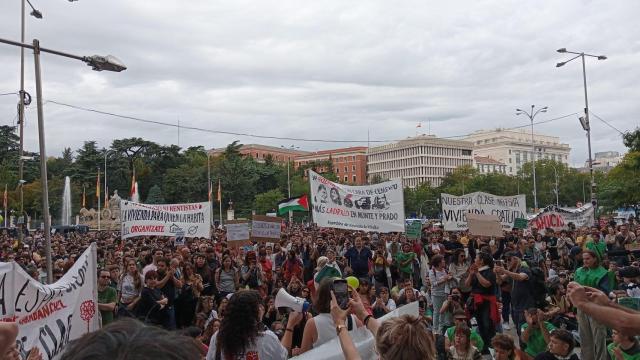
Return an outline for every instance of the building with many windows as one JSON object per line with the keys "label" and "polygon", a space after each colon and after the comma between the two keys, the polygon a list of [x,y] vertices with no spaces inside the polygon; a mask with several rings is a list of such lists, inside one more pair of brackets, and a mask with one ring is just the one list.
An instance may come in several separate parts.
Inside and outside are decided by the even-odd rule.
{"label": "building with many windows", "polygon": [[506,164],[496,160],[489,157],[478,156],[474,156],[474,167],[482,174],[495,173],[499,173],[506,174]]}
{"label": "building with many windows", "polygon": [[369,179],[378,178],[383,180],[401,178],[405,187],[415,187],[423,183],[428,183],[435,187],[440,185],[444,177],[458,167],[467,165],[473,166],[473,144],[467,141],[444,139],[438,138],[432,135],[421,135],[394,143],[371,148],[368,157],[368,163]]}
{"label": "building with many windows", "polygon": [[[272,157],[275,163],[281,164],[285,164],[288,162],[293,162],[297,156],[308,154],[309,152],[294,149],[257,144],[243,144],[240,149],[240,154],[253,157],[258,162],[263,163],[268,156]],[[209,150],[209,155],[213,157],[221,155],[225,150],[225,148],[220,148],[216,149]]]}
{"label": "building with many windows", "polygon": [[[367,147],[351,147],[313,152],[302,155],[296,157],[295,162],[295,167],[321,163],[330,161],[333,171],[341,183],[353,185],[364,185],[367,181]],[[320,174],[329,171],[328,167],[314,167],[314,170]]]}
{"label": "building with many windows", "polygon": [[[498,129],[494,130],[484,130],[476,131],[464,139],[473,143],[475,156],[488,157],[503,163],[506,165],[506,174],[511,175],[516,175],[522,169],[522,165],[533,160],[534,156],[532,145],[531,133],[524,129],[513,130],[505,129]],[[570,148],[568,144],[561,143],[559,137],[539,134],[534,133],[533,140],[533,144],[536,160],[548,159],[560,162],[569,165]]]}

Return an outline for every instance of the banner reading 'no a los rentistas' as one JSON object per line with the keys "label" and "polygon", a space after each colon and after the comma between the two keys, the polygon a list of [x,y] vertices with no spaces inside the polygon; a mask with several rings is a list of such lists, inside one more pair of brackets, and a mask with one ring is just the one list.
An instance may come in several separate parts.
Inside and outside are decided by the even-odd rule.
{"label": "banner reading 'no a los rentistas'", "polygon": [[210,238],[210,215],[211,207],[209,202],[177,204],[144,204],[127,201],[121,201],[121,235],[122,239],[137,236],[148,236],[195,237]]}

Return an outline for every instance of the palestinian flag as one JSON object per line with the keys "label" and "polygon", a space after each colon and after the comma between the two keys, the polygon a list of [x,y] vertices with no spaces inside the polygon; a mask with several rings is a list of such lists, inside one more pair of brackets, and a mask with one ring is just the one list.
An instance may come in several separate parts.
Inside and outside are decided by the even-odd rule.
{"label": "palestinian flag", "polygon": [[306,193],[304,195],[283,200],[278,203],[278,212],[277,210],[278,215],[284,214],[290,211],[309,211],[308,199]]}

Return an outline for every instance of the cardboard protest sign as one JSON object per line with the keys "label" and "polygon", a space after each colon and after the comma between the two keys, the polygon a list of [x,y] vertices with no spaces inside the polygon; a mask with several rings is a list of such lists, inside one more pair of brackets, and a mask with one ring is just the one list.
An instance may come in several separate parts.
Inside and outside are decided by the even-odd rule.
{"label": "cardboard protest sign", "polygon": [[311,190],[312,214],[313,220],[318,226],[344,229],[352,231],[356,230],[382,232],[398,232],[403,233],[405,229],[404,218],[404,203],[401,179],[396,179],[378,184],[362,186],[351,186],[332,182],[309,169],[309,178]]}
{"label": "cardboard protest sign", "polygon": [[269,241],[279,241],[281,234],[282,218],[268,216],[256,215],[252,216],[251,236],[251,240],[268,242]]}
{"label": "cardboard protest sign", "polygon": [[467,221],[470,234],[479,236],[502,237],[503,235],[502,225],[501,223],[496,215],[492,215],[469,213],[467,216]]}
{"label": "cardboard protest sign", "polygon": [[87,333],[98,330],[100,326],[100,315],[97,298],[97,275],[96,246],[94,242],[76,261],[63,277],[55,283],[46,285],[40,283],[32,278],[16,263],[0,263],[0,321],[9,321],[18,323],[17,348],[22,358],[26,359],[30,350],[37,347],[45,360],[58,359],[67,344]]}
{"label": "cardboard protest sign", "polygon": [[412,239],[418,239],[421,237],[422,233],[422,225],[421,221],[417,220],[419,221],[414,221],[410,224],[406,226],[406,234],[407,238]]}
{"label": "cardboard protest sign", "polygon": [[468,229],[467,218],[467,213],[488,214],[492,214],[498,217],[503,229],[508,230],[512,229],[516,218],[526,218],[526,199],[525,195],[504,196],[498,196],[482,192],[475,192],[461,196],[457,196],[448,194],[441,194],[442,214],[442,222],[446,231],[458,231]]}
{"label": "cardboard protest sign", "polygon": [[516,218],[513,227],[519,229],[526,229],[528,225],[528,220],[524,218]]}
{"label": "cardboard protest sign", "polygon": [[249,222],[245,220],[233,220],[227,222],[225,226],[226,230],[226,237],[229,245],[233,246],[236,245],[240,245],[250,243],[250,239]]}

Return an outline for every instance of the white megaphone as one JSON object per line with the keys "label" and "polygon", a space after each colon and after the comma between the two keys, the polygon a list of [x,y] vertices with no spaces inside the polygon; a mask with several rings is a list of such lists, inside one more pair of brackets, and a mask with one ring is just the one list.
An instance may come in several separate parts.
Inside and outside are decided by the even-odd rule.
{"label": "white megaphone", "polygon": [[291,295],[282,287],[278,292],[275,298],[275,307],[280,308],[282,307],[291,309],[298,312],[305,312],[309,310],[310,304],[304,298],[295,297]]}

